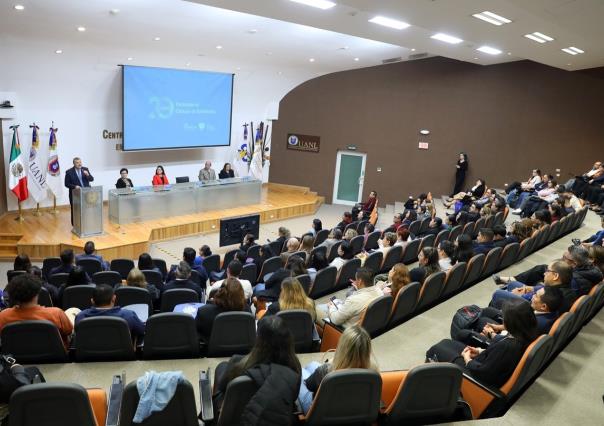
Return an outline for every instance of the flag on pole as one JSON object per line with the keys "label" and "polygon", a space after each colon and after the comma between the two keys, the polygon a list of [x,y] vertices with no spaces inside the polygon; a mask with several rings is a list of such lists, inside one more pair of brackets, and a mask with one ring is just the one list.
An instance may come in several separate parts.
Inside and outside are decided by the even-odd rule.
{"label": "flag on pole", "polygon": [[20,203],[28,198],[28,191],[27,178],[23,161],[23,156],[22,158],[18,134],[18,125],[10,126],[13,131],[13,135],[10,155],[9,174],[9,186],[11,190],[15,195]]}
{"label": "flag on pole", "polygon": [[38,156],[38,151],[40,143],[38,132],[39,128],[35,123],[29,127],[32,128],[32,140],[29,157],[28,170],[28,178],[29,190],[31,195],[37,203],[43,201],[47,196],[46,173],[46,168],[40,164]]}
{"label": "flag on pole", "polygon": [[46,180],[47,186],[57,199],[61,196],[63,185],[60,178],[61,173],[58,156],[56,132],[59,130],[54,127],[54,122],[50,129],[49,150],[49,155]]}

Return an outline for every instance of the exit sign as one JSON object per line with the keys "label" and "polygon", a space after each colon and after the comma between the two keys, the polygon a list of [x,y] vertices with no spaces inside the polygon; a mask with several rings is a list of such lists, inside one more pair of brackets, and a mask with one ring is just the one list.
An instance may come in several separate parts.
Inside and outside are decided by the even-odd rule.
{"label": "exit sign", "polygon": [[430,147],[429,146],[428,142],[419,142],[418,147],[419,149],[423,149],[426,150]]}

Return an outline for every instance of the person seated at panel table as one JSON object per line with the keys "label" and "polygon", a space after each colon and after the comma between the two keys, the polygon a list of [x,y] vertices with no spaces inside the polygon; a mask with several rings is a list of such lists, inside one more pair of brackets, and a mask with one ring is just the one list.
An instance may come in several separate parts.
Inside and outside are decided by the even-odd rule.
{"label": "person seated at panel table", "polygon": [[211,161],[206,161],[203,168],[200,170],[198,178],[199,178],[199,181],[207,181],[216,180],[216,175],[215,170],[211,168],[212,164]]}
{"label": "person seated at panel table", "polygon": [[222,169],[219,173],[219,179],[234,178],[235,176],[234,170],[232,168],[230,163],[225,163]]}
{"label": "person seated at panel table", "polygon": [[152,185],[156,186],[165,185],[169,184],[169,182],[162,165],[159,165],[156,167],[156,171],[154,176],[152,180]]}
{"label": "person seated at panel table", "polygon": [[133,188],[133,184],[130,178],[128,178],[128,169],[126,168],[121,168],[120,171],[120,179],[119,177],[115,185],[117,189],[129,188]]}

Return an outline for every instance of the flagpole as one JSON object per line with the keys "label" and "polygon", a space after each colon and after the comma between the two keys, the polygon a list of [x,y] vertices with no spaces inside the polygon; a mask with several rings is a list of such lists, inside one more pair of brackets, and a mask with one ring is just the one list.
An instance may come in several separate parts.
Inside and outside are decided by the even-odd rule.
{"label": "flagpole", "polygon": [[19,222],[24,222],[24,219],[22,213],[22,208],[21,203],[22,202],[18,201],[18,217],[14,219]]}
{"label": "flagpole", "polygon": [[58,212],[56,202],[56,197],[53,193],[53,207],[51,211],[49,212],[52,214],[58,214]]}
{"label": "flagpole", "polygon": [[38,203],[36,203],[36,209],[33,213],[33,216],[41,216],[40,208],[40,204]]}

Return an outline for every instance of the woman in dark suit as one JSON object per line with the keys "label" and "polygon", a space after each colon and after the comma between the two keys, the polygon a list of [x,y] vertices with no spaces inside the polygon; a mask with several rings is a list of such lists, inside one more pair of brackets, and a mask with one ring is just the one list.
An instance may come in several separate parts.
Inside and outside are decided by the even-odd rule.
{"label": "woman in dark suit", "polygon": [[468,168],[468,156],[464,153],[460,153],[459,158],[457,162],[456,167],[455,184],[453,192],[451,196],[453,196],[458,193],[462,191],[465,180],[466,172]]}
{"label": "woman in dark suit", "polygon": [[120,171],[120,177],[117,181],[115,185],[116,188],[119,189],[125,188],[129,188],[133,187],[133,183],[132,183],[131,179],[128,178],[128,169],[123,167]]}
{"label": "woman in dark suit", "polygon": [[219,173],[219,179],[232,178],[236,177],[230,163],[225,163],[222,169]]}

